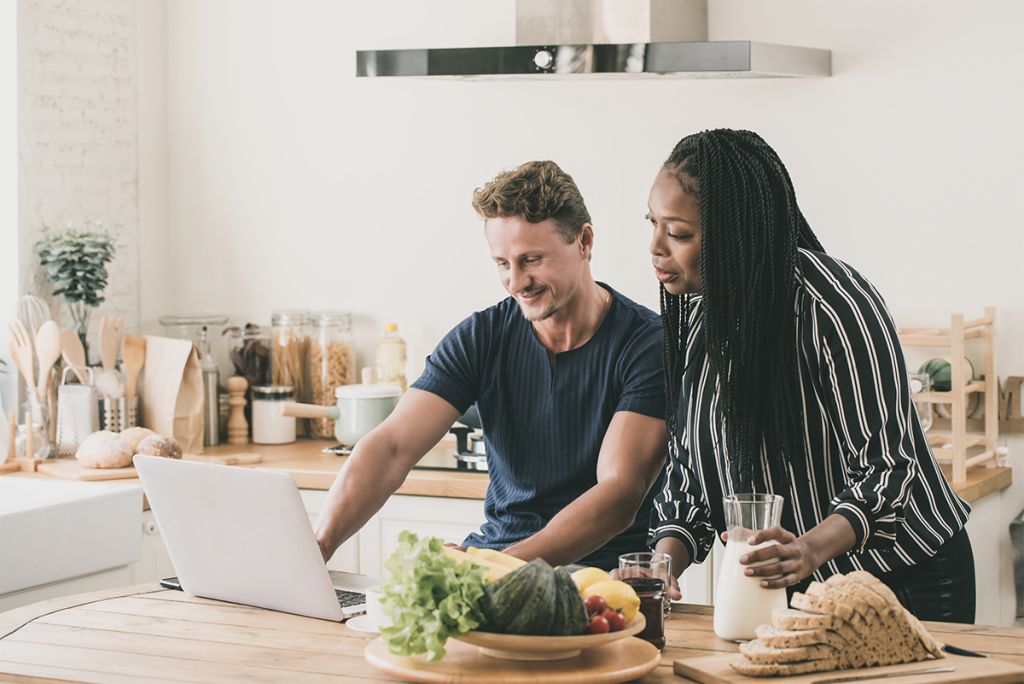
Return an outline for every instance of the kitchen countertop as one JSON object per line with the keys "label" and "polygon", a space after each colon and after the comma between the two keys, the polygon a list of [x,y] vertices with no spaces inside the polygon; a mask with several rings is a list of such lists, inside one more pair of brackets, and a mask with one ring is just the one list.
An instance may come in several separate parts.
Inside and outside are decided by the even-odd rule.
{"label": "kitchen countertop", "polygon": [[[294,443],[281,445],[260,445],[256,444],[232,445],[225,444],[206,448],[202,456],[223,456],[244,453],[259,453],[263,460],[252,467],[282,471],[292,475],[301,489],[328,490],[347,457],[321,452],[324,448],[335,443],[328,440],[300,439]],[[485,497],[489,479],[487,472],[424,470],[414,468],[396,494],[481,499]],[[952,485],[954,492],[969,504],[1012,485],[1012,467],[975,467],[968,470],[966,482]],[[445,439],[432,449],[432,453],[441,450],[455,452],[455,440]],[[5,476],[34,477],[50,477],[42,474],[16,471]],[[951,466],[941,465],[947,480],[951,480]],[[139,482],[138,479],[123,479],[116,482]]]}
{"label": "kitchen countertop", "polygon": [[[197,598],[149,584],[49,600],[0,614],[0,679],[6,682],[88,682],[110,684],[145,681],[221,683],[227,681],[266,682],[394,682],[398,680],[372,667],[362,656],[369,641],[347,625]],[[713,607],[677,604],[666,626],[666,643],[658,667],[638,681],[673,683],[691,681],[673,674],[674,660],[735,653],[738,647],[713,635]],[[926,626],[937,640],[981,652],[1024,667],[1024,629],[928,622]],[[494,672],[501,673],[501,660],[494,660]],[[843,675],[862,674],[866,671],[845,671]]]}

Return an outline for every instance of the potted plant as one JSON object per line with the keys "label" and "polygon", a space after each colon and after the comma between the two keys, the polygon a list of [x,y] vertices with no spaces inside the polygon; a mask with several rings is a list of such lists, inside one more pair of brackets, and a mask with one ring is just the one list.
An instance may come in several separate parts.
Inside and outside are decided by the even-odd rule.
{"label": "potted plant", "polygon": [[86,340],[90,315],[93,309],[105,300],[101,294],[107,285],[108,274],[105,265],[114,258],[116,245],[114,237],[106,231],[100,221],[86,218],[84,229],[76,230],[69,222],[69,228],[65,233],[52,234],[47,226],[43,224],[43,237],[37,244],[38,253],[45,270],[47,279],[59,286],[51,294],[62,295],[70,310],[76,332],[82,343],[88,359],[88,348]]}

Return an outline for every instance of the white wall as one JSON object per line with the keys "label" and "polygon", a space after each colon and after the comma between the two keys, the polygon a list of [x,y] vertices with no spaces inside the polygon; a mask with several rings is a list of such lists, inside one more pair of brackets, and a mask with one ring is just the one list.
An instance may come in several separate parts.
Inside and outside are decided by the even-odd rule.
{"label": "white wall", "polygon": [[[710,39],[748,39],[831,49],[834,75],[826,79],[459,82],[354,78],[354,49],[395,46],[403,36],[435,36],[439,45],[511,42],[507,2],[497,3],[494,21],[475,15],[461,38],[444,10],[457,4],[479,10],[483,3],[376,3],[289,1],[176,0],[166,5],[166,62],[140,68],[140,81],[166,73],[166,159],[140,160],[140,169],[166,167],[167,224],[142,233],[162,246],[141,273],[141,318],[145,327],[166,313],[223,312],[238,322],[267,323],[272,308],[339,308],[356,314],[360,365],[370,363],[373,340],[385,321],[396,321],[410,346],[410,376],[420,373],[423,357],[454,323],[503,296],[469,200],[472,191],[504,167],[539,158],[553,158],[577,179],[596,221],[595,275],[641,303],[657,307],[643,218],[650,181],[675,142],[685,134],[710,127],[750,128],[762,134],[780,153],[793,177],[804,212],[829,252],[853,264],[880,287],[900,325],[945,325],[952,311],[978,317],[986,304],[999,307],[999,376],[1024,372],[1024,295],[1019,272],[1024,246],[1020,201],[1024,180],[1023,5],[1017,1],[710,0]],[[1024,503],[1020,474],[1024,445],[1019,434],[1008,439],[1019,482],[1001,496],[1001,527],[1005,528]],[[1011,621],[1012,589],[1008,543],[1002,544],[998,562],[1003,622]]]}
{"label": "white wall", "polygon": [[[13,314],[16,308],[18,288],[18,214],[17,95],[17,4],[12,2],[0,3],[0,161],[0,222],[0,313],[5,319]],[[4,410],[0,420],[0,437],[3,441],[0,451],[0,461],[7,452],[7,413],[16,408],[17,372],[6,345],[0,345],[0,358],[6,363],[5,374],[0,374],[0,407]]]}

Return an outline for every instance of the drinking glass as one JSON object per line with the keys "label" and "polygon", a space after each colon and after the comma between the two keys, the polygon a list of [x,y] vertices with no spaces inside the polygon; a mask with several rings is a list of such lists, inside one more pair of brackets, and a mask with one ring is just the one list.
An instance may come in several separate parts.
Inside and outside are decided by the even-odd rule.
{"label": "drinking glass", "polygon": [[757,626],[771,623],[773,610],[788,608],[786,589],[768,589],[760,586],[761,579],[744,575],[745,568],[776,562],[773,558],[756,564],[742,565],[738,559],[749,552],[777,543],[772,540],[752,547],[748,542],[755,532],[780,525],[784,500],[782,496],[771,494],[737,494],[724,496],[723,501],[728,539],[715,593],[714,631],[719,637],[733,641],[753,640]]}
{"label": "drinking glass", "polygon": [[929,374],[925,373],[918,373],[914,374],[909,374],[909,383],[914,402],[920,421],[922,429],[925,433],[931,427],[933,419],[933,412],[930,398],[931,382]]}
{"label": "drinking glass", "polygon": [[654,577],[665,581],[665,594],[663,606],[664,618],[669,619],[671,612],[671,602],[668,597],[667,590],[672,581],[671,564],[671,555],[649,552],[640,552],[620,555],[619,560],[620,579],[635,577]]}

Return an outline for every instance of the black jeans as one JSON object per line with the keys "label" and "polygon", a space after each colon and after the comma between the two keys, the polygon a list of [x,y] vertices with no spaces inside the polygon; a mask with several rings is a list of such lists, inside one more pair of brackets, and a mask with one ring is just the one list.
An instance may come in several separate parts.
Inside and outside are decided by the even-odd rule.
{"label": "black jeans", "polygon": [[914,565],[880,575],[879,579],[891,588],[905,608],[921,620],[975,624],[976,598],[975,569],[972,547],[966,529],[958,532],[943,545],[932,558]]}

